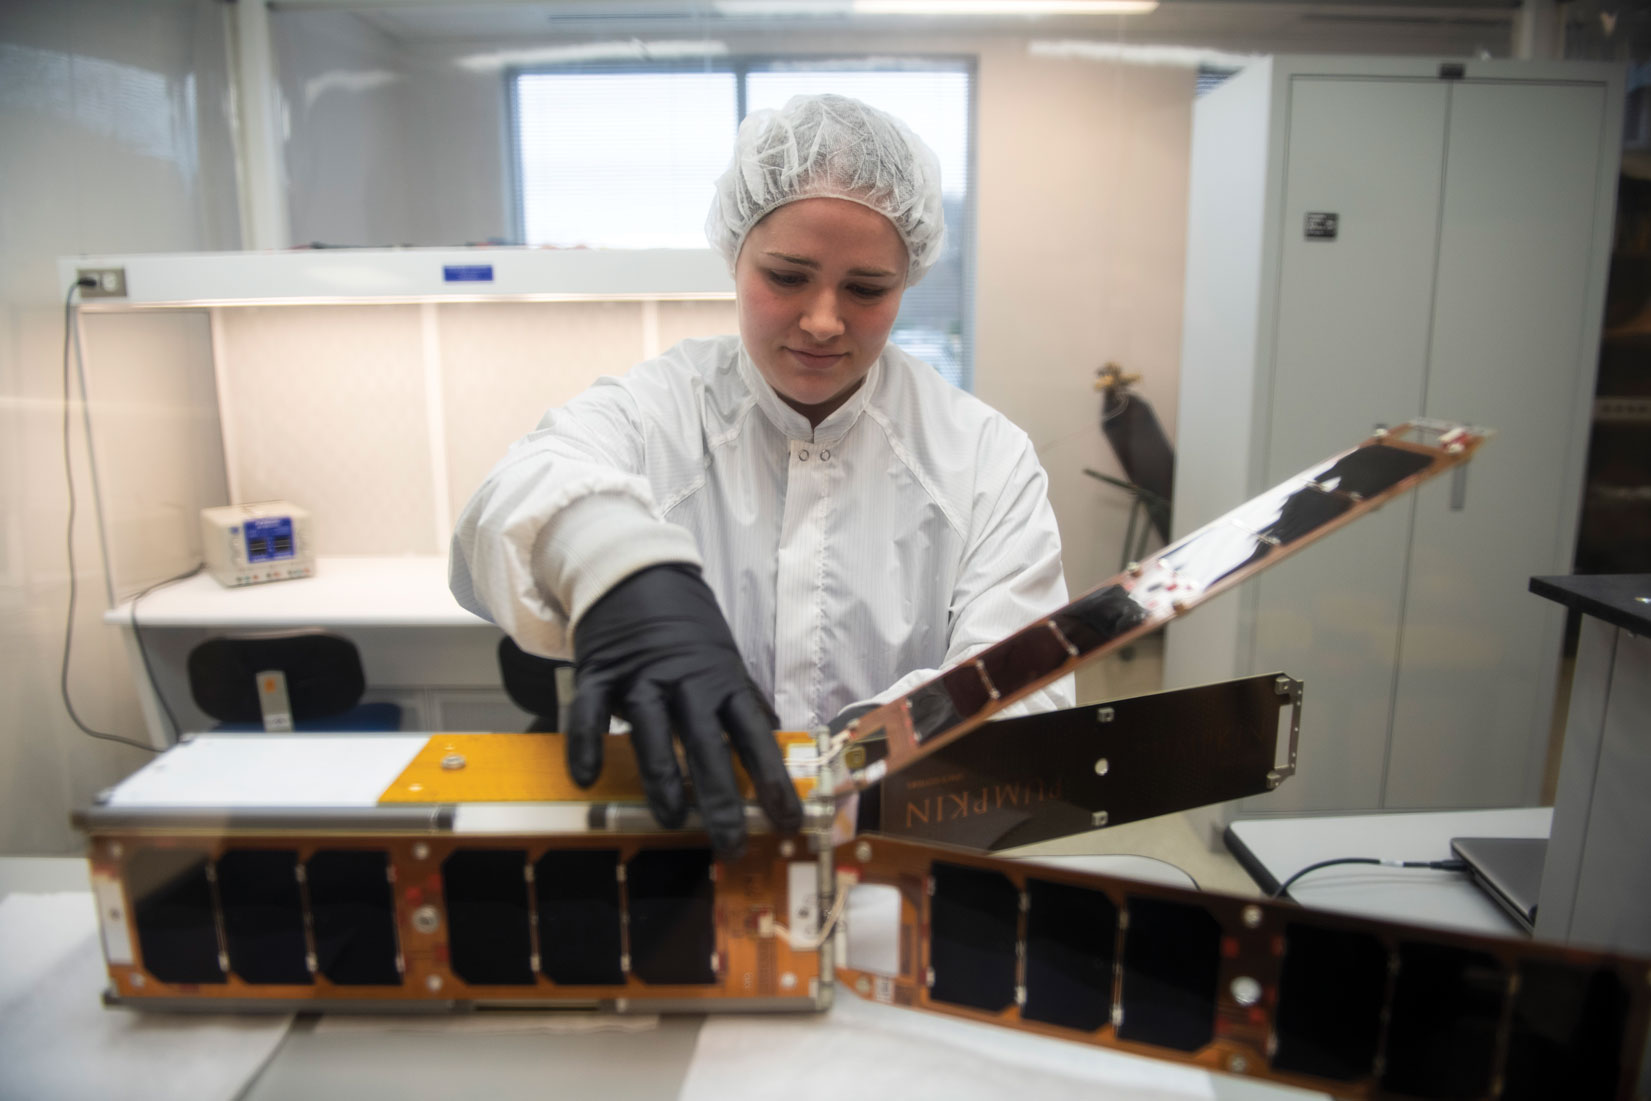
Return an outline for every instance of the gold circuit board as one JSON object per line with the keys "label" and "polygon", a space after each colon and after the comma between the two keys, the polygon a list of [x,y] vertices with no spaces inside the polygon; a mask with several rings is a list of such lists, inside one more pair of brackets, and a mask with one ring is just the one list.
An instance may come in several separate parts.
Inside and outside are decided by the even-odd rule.
{"label": "gold circuit board", "polygon": [[[564,735],[553,733],[502,736],[483,733],[434,734],[417,756],[379,798],[382,804],[445,804],[491,802],[644,802],[645,795],[629,738],[608,738],[602,771],[592,788],[579,788],[566,768]],[[783,754],[800,745],[811,752],[816,744],[812,734],[782,731],[775,733]],[[754,798],[754,788],[742,765],[735,759],[735,776],[741,795],[749,801]],[[805,798],[815,789],[816,777],[809,773],[792,778],[800,798]]]}

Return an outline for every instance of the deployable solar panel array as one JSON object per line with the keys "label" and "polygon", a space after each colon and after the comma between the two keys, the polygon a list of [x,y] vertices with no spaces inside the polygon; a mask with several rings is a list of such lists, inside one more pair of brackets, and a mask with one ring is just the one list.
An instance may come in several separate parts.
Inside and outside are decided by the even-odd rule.
{"label": "deployable solar panel array", "polygon": [[838,786],[862,789],[972,730],[1019,697],[1143,635],[1405,491],[1468,460],[1487,435],[1483,431],[1437,421],[1417,420],[1386,430],[1276,486],[1098,586],[1094,590],[900,697],[860,717],[850,729],[851,740],[887,739],[885,758],[849,770]]}
{"label": "deployable solar panel array", "polygon": [[1651,1012],[1651,966],[1648,962],[1515,939],[1476,936],[1058,869],[873,835],[837,849],[842,878],[899,890],[899,963],[892,975],[838,967],[838,982],[877,1000],[1357,1098],[1630,1099]]}
{"label": "deployable solar panel array", "polygon": [[[992,722],[885,777],[874,804],[878,813],[861,815],[858,828],[901,837],[993,851],[1268,792],[1294,773],[1304,691],[1302,683],[1277,672]],[[858,747],[873,761],[886,745],[873,741]]]}

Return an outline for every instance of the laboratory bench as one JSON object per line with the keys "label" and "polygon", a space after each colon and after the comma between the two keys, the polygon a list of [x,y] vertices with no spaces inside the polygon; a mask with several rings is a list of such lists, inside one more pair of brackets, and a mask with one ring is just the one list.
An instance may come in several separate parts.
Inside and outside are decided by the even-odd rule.
{"label": "laboratory bench", "polygon": [[510,703],[501,685],[497,654],[501,630],[459,606],[448,589],[446,556],[399,556],[319,557],[313,577],[231,588],[223,586],[203,572],[122,603],[104,613],[104,623],[121,629],[152,743],[162,747],[175,741],[168,710],[183,730],[209,729],[214,722],[194,706],[187,677],[188,654],[200,642],[218,635],[322,628],[352,640],[360,652],[367,684],[365,700],[397,703],[402,709],[403,730],[525,730],[533,718]]}

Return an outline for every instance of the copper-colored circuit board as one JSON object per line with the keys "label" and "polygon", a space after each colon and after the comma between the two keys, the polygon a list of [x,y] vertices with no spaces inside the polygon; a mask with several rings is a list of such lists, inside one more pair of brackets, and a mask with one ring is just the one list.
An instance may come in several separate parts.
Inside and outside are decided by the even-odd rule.
{"label": "copper-colored circuit board", "polygon": [[[311,971],[304,983],[247,982],[227,941],[221,873],[207,873],[216,930],[201,929],[202,939],[215,937],[223,972],[209,981],[167,981],[144,964],[141,948],[130,963],[110,963],[111,992],[123,1001],[173,1003],[180,999],[226,1000],[245,1008],[253,1001],[266,1001],[264,1008],[345,1007],[352,1002],[428,1004],[432,1009],[456,1003],[614,1005],[630,1000],[665,999],[678,1004],[718,1000],[795,1000],[797,1008],[814,1008],[820,973],[818,951],[797,949],[770,928],[787,915],[789,858],[797,843],[770,836],[754,837],[746,855],[734,863],[712,863],[701,839],[691,834],[564,836],[489,836],[484,839],[403,835],[182,837],[116,833],[97,837],[91,851],[93,880],[114,888],[99,899],[122,898],[135,855],[161,850],[199,859],[202,868],[221,868],[226,853],[289,853],[296,868],[310,867],[321,853],[384,855],[386,928],[394,938],[396,975],[387,982],[333,982],[314,918],[313,886],[299,882],[302,933]],[[705,982],[649,983],[626,960],[619,982],[569,984],[552,981],[536,962],[548,952],[537,921],[527,920],[520,962],[525,982],[470,982],[452,960],[452,924],[444,870],[455,853],[518,854],[519,914],[536,918],[534,883],[525,873],[550,853],[585,852],[612,854],[617,868],[627,868],[642,853],[700,854],[709,879],[714,944]],[[141,900],[126,899],[123,913],[103,915],[108,943],[108,922],[117,921],[132,946],[142,946],[144,933],[137,920]],[[629,913],[628,882],[617,879],[619,914]],[[617,927],[621,956],[629,957],[628,928]]]}

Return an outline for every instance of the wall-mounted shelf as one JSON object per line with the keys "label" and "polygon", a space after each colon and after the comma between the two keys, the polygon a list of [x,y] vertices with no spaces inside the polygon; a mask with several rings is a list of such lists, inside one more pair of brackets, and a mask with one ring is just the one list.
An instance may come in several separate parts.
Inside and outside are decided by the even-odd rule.
{"label": "wall-mounted shelf", "polygon": [[292,251],[62,257],[58,262],[61,284],[67,288],[80,268],[123,268],[127,293],[121,297],[95,297],[84,300],[81,308],[92,313],[143,308],[294,304],[344,304],[448,301],[689,301],[732,300],[733,284],[722,256],[710,250],[634,250],[479,247],[475,248],[301,249]]}

